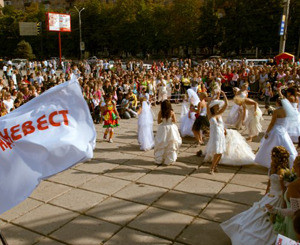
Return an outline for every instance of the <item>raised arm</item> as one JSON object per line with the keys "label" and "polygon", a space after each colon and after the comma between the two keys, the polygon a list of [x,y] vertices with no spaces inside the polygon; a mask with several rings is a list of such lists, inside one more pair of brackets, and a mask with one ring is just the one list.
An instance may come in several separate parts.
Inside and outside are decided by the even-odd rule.
{"label": "raised arm", "polygon": [[225,104],[224,105],[221,109],[218,114],[220,114],[224,113],[228,105],[228,100],[226,95],[224,91],[221,91],[222,96],[223,94]]}
{"label": "raised arm", "polygon": [[280,98],[285,98],[282,93],[282,87],[279,87],[278,89],[278,93]]}

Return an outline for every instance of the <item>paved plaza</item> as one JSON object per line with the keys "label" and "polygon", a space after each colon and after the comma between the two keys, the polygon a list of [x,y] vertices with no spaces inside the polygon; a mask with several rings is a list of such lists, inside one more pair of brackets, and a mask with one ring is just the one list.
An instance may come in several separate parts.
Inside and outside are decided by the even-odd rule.
{"label": "paved plaza", "polygon": [[[220,173],[209,175],[209,164],[203,163],[203,159],[196,156],[197,150],[206,148],[197,146],[193,138],[184,138],[177,161],[173,166],[158,166],[154,164],[154,151],[140,152],[137,140],[137,119],[121,120],[112,144],[103,141],[103,130],[102,125],[96,125],[97,135],[97,144],[94,154],[94,159],[88,162],[78,164],[69,169],[42,182],[29,198],[16,207],[0,216],[0,228],[8,241],[11,245],[36,244],[75,244],[84,245],[103,244],[107,245],[162,244],[225,245],[230,243],[229,239],[220,228],[220,223],[245,210],[262,197],[267,186],[267,170],[258,166],[237,167],[221,166]],[[253,150],[257,150],[261,138],[256,138],[251,145]],[[180,116],[181,105],[174,105],[178,120]],[[266,116],[263,125],[265,130],[270,121],[271,116]],[[155,106],[153,112],[157,115],[159,106]],[[157,125],[155,121],[154,130],[156,131]]]}

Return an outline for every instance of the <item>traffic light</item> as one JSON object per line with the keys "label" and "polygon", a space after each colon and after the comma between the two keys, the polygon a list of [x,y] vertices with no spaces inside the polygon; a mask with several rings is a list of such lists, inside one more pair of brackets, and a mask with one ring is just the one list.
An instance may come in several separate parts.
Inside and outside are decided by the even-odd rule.
{"label": "traffic light", "polygon": [[40,35],[42,31],[42,22],[38,22],[36,23],[37,29],[37,34]]}

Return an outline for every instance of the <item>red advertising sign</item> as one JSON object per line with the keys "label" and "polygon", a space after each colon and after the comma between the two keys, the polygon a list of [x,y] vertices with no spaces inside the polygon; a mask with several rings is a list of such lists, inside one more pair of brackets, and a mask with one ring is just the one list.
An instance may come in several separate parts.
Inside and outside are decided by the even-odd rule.
{"label": "red advertising sign", "polygon": [[64,14],[48,12],[47,15],[47,21],[48,31],[61,32],[71,32],[71,16],[68,14]]}

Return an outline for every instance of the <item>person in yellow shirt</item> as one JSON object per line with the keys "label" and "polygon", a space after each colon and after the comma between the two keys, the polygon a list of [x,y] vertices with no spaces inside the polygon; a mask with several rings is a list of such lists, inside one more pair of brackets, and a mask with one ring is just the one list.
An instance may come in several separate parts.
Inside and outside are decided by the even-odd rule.
{"label": "person in yellow shirt", "polygon": [[191,83],[191,82],[189,77],[187,73],[185,73],[182,77],[183,93],[185,94],[188,88],[189,90]]}
{"label": "person in yellow shirt", "polygon": [[131,91],[133,90],[129,90],[129,97],[130,105],[129,107],[135,111],[136,111],[137,103],[138,103],[137,96]]}

